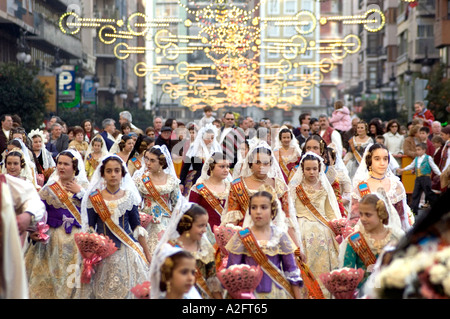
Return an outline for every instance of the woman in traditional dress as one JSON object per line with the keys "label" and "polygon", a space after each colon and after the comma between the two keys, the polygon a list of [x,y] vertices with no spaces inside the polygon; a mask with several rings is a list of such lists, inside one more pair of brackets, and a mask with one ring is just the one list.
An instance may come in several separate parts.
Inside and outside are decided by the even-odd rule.
{"label": "woman in traditional dress", "polygon": [[[187,251],[179,247],[174,247],[168,244],[166,244],[161,253],[161,261],[157,264],[161,266],[155,268],[151,278],[152,283],[151,288],[152,291],[156,290],[159,291],[153,295],[155,296],[150,295],[151,299],[190,299],[188,296],[191,290],[195,290],[194,286],[196,278],[195,276],[196,270],[196,261],[193,255]],[[159,288],[152,288],[156,286]]]}
{"label": "woman in traditional dress", "polygon": [[[328,223],[332,220],[341,218],[338,202],[324,171],[325,167],[323,163],[323,159],[313,152],[308,151],[302,155],[300,166],[296,173],[289,184],[289,196],[293,199],[294,203],[290,213],[292,215],[296,215],[298,222],[302,245],[306,256],[306,263],[316,278],[318,278],[320,274],[330,272],[338,267],[338,252],[339,246],[335,238],[337,236],[330,227]],[[330,295],[321,282],[320,285],[325,298],[330,298]]]}
{"label": "woman in traditional dress", "polygon": [[284,126],[283,126],[278,133],[274,149],[274,155],[278,162],[284,177],[286,184],[288,184],[290,180],[295,173],[301,157],[301,150],[297,140],[294,136],[291,130]]}
{"label": "woman in traditional dress", "polygon": [[[354,229],[354,232],[348,235],[342,243],[340,250],[340,267],[357,268],[363,269],[365,273],[363,280],[359,283],[358,288],[362,288],[373,271],[378,258],[387,245],[395,245],[402,238],[405,233],[401,228],[400,220],[397,213],[391,211],[388,199],[383,189],[380,193],[366,194],[359,202],[360,213],[361,217]],[[364,292],[360,290],[359,294],[364,296]]]}
{"label": "woman in traditional dress", "polygon": [[180,247],[191,253],[196,258],[196,287],[203,299],[222,299],[223,295],[223,288],[216,275],[216,268],[215,250],[207,236],[208,230],[208,212],[202,207],[195,203],[190,203],[183,197],[182,210],[176,210],[164,235],[161,241]]}
{"label": "woman in traditional dress", "polygon": [[150,299],[201,299],[200,295],[195,287],[196,263],[194,256],[183,248],[164,242],[162,245],[158,245],[150,267],[150,280],[151,284],[150,293]]}
{"label": "woman in traditional dress", "polygon": [[[224,225],[230,223],[241,226],[248,210],[250,197],[259,190],[262,185],[268,185],[275,189],[277,196],[281,203],[283,211],[289,213],[290,201],[287,186],[285,182],[279,166],[274,156],[270,146],[264,141],[260,141],[258,144],[254,144],[250,149],[244,162],[241,176],[236,179],[231,183],[229,195],[225,205],[224,213],[221,219],[221,224]],[[297,224],[294,216],[288,215],[289,225],[289,232],[296,245],[300,246],[296,230]]]}
{"label": "woman in traditional dress", "polygon": [[[342,196],[341,187],[341,182],[339,179],[338,171],[342,171],[343,174],[348,175],[348,171],[342,161],[337,155],[335,158],[336,160],[334,164],[331,161],[326,143],[324,139],[318,134],[313,134],[306,140],[303,146],[302,154],[303,154],[309,151],[315,153],[320,156],[323,160],[324,166],[324,172],[328,180],[331,185],[334,192],[339,205],[340,212],[343,217],[347,217],[347,212],[345,208]],[[333,147],[334,145],[333,143],[329,144]]]}
{"label": "woman in traditional dress", "polygon": [[41,189],[37,182],[36,176],[32,168],[32,164],[30,160],[27,156],[28,154],[23,152],[22,149],[14,146],[5,156],[4,165],[1,171],[5,174],[8,174],[15,177],[20,178],[27,181],[33,185],[37,190]]}
{"label": "woman in traditional dress", "polygon": [[354,225],[359,219],[359,200],[365,195],[377,191],[380,187],[384,189],[391,205],[393,205],[393,211],[396,211],[400,217],[402,229],[407,232],[414,223],[414,218],[411,210],[407,204],[407,198],[405,190],[400,180],[389,168],[389,164],[391,157],[386,147],[381,144],[369,144],[362,157],[361,164],[356,172],[352,182],[351,211],[348,217]]}
{"label": "woman in traditional dress", "polygon": [[81,127],[83,128],[85,135],[84,139],[85,139],[86,142],[90,143],[95,136],[99,133],[95,128],[92,121],[90,119],[86,119],[81,123]]}
{"label": "woman in traditional dress", "polygon": [[349,177],[352,179],[355,173],[361,162],[362,155],[363,155],[366,148],[369,144],[374,143],[374,141],[368,134],[368,126],[365,121],[361,120],[357,125],[356,131],[356,135],[352,137],[349,141],[349,148],[344,158],[344,163],[347,168],[349,173]]}
{"label": "woman in traditional dress", "polygon": [[121,138],[120,142],[118,144],[120,151],[116,153],[116,154],[126,163],[127,169],[129,164],[128,162],[134,148],[135,143],[134,139],[130,136],[124,134]]}
{"label": "woman in traditional dress", "polygon": [[204,163],[202,170],[202,174],[195,185],[191,189],[189,195],[189,201],[196,203],[207,210],[209,217],[208,221],[212,231],[215,225],[219,226],[221,223],[221,218],[225,204],[230,188],[230,182],[228,181],[230,165],[224,154],[220,152],[216,152]]}
{"label": "woman in traditional dress", "polygon": [[213,124],[207,124],[198,131],[194,142],[187,152],[180,174],[181,185],[183,196],[188,196],[190,190],[200,176],[204,162],[215,152],[221,152],[222,148],[218,142],[217,139],[218,134],[217,129]]}
{"label": "woman in traditional dress", "polygon": [[150,138],[143,135],[139,135],[133,149],[132,154],[133,154],[130,159],[128,165],[129,172],[131,177],[133,177],[134,173],[138,171],[144,164],[144,153],[148,148],[148,147],[152,141]]}
{"label": "woman in traditional dress", "polygon": [[96,169],[100,163],[100,159],[107,155],[108,153],[107,149],[106,144],[100,134],[92,139],[87,150],[85,158],[85,168],[88,179],[90,180]]}
{"label": "woman in traditional dress", "polygon": [[92,178],[86,193],[83,198],[81,211],[82,213],[83,227],[85,231],[91,230],[110,238],[118,249],[111,255],[100,261],[96,268],[90,283],[92,293],[91,298],[102,299],[131,299],[135,297],[130,290],[137,285],[149,280],[148,274],[151,257],[146,242],[147,233],[140,223],[138,207],[141,201],[140,195],[131,178],[122,159],[116,155],[109,155],[102,159],[101,163],[97,168]]}
{"label": "woman in traditional dress", "polygon": [[56,164],[53,158],[51,153],[47,150],[45,146],[47,142],[47,139],[43,131],[36,129],[38,130],[33,130],[28,134],[31,139],[32,143],[32,150],[36,156],[31,159],[35,159],[35,164],[37,171],[40,170],[44,176],[44,183],[48,182],[48,179],[55,169],[56,168]]}
{"label": "woman in traditional dress", "polygon": [[80,211],[81,201],[88,185],[81,155],[75,150],[67,150],[58,154],[56,171],[51,176],[39,193],[47,211],[46,222],[50,227],[48,233],[49,237],[48,242],[39,241],[37,232],[29,235],[33,240],[25,254],[25,261],[29,286],[30,298],[37,299],[72,299],[81,297],[81,290],[76,278],[76,273],[81,266],[81,257],[74,239],[74,234],[80,232],[82,223]]}
{"label": "woman in traditional dress", "polygon": [[295,252],[298,248],[287,233],[287,221],[276,194],[270,186],[263,186],[261,190],[252,195],[248,211],[243,225],[243,229],[234,234],[225,247],[229,253],[228,257],[227,268],[234,265],[245,264],[252,266],[260,265],[263,272],[262,278],[255,291],[256,299],[301,299],[300,287],[304,284],[296,261]]}
{"label": "woman in traditional dress", "polygon": [[147,239],[147,243],[150,253],[153,254],[162,232],[167,228],[174,208],[181,195],[179,185],[179,181],[176,175],[170,155],[165,145],[161,146],[157,145],[144,153],[144,164],[142,168],[133,175],[133,180],[137,187],[143,199],[142,203],[140,207],[140,212],[149,215],[151,219],[146,229],[149,235]]}

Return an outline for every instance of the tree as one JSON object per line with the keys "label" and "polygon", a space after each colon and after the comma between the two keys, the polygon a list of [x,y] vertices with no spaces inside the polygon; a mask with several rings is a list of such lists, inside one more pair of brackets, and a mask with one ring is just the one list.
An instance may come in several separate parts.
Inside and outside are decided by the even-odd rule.
{"label": "tree", "polygon": [[22,121],[22,125],[27,131],[39,127],[42,123],[44,119],[45,109],[51,90],[45,87],[45,84],[40,81],[36,76],[39,70],[35,67],[28,67],[22,64],[10,63],[4,63],[0,65],[0,114],[16,114],[20,116]]}
{"label": "tree", "polygon": [[430,75],[428,84],[426,88],[428,93],[425,99],[429,102],[427,107],[433,114],[436,120],[442,123],[449,123],[450,117],[450,113],[448,110],[450,103],[450,79],[444,77],[446,66],[443,64],[439,64],[438,66],[434,67]]}

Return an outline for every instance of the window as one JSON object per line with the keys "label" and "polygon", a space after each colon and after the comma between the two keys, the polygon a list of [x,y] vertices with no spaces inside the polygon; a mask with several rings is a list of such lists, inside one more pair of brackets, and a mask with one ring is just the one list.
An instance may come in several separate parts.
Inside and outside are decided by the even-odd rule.
{"label": "window", "polygon": [[426,38],[433,37],[433,25],[418,25],[417,30],[417,37],[420,38]]}
{"label": "window", "polygon": [[278,0],[269,0],[267,4],[268,8],[268,13],[271,14],[275,15],[280,14],[280,5]]}
{"label": "window", "polygon": [[284,5],[284,14],[291,15],[296,14],[297,12],[297,1],[293,0],[285,0]]}

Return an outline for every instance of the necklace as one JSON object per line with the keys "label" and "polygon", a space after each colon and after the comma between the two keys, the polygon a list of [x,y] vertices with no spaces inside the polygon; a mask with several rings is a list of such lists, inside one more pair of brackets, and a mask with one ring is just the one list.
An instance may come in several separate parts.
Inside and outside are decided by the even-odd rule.
{"label": "necklace", "polygon": [[260,179],[256,178],[253,174],[251,175],[253,179],[259,182],[260,182],[264,183],[267,179],[268,177],[267,175],[264,179]]}
{"label": "necklace", "polygon": [[115,192],[111,192],[106,186],[106,190],[109,194],[114,195],[118,193],[120,189],[120,186]]}
{"label": "necklace", "polygon": [[370,177],[376,180],[381,181],[387,176],[384,175],[380,178],[375,177],[372,175],[370,175]]}

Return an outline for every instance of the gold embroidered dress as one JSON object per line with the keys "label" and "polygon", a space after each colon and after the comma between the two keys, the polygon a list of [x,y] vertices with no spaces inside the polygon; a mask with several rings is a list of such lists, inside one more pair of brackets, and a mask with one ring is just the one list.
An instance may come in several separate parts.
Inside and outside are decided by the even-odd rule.
{"label": "gold embroidered dress", "polygon": [[[150,252],[152,255],[162,233],[167,227],[171,218],[170,212],[166,212],[161,206],[149,193],[142,179],[149,175],[143,174],[141,177],[134,180],[140,193],[143,198],[143,204],[140,211],[151,216],[152,220],[146,228],[148,233],[147,244]],[[180,195],[180,191],[178,181],[173,176],[168,174],[166,183],[162,185],[154,185],[160,196],[166,203],[169,209],[171,210],[175,207]]]}
{"label": "gold embroidered dress", "polygon": [[[307,260],[307,264],[316,278],[323,273],[330,272],[338,267],[338,257],[339,249],[338,244],[335,239],[335,234],[331,229],[318,220],[304,204],[296,197],[294,202],[297,215],[302,242]],[[304,183],[303,185],[306,193],[310,201],[322,216],[329,221],[335,219],[335,215],[329,201],[329,196],[325,188],[318,190],[309,189]],[[319,280],[320,285],[325,297],[330,299],[330,294],[321,281]]]}
{"label": "gold embroidered dress", "polygon": [[[103,222],[94,209],[90,200],[87,202],[87,209],[89,217],[89,225],[96,228],[96,232],[106,235],[114,241],[118,250],[104,259],[99,263],[91,280],[92,293],[92,298],[101,299],[135,299],[135,295],[129,290],[137,285],[149,280],[149,267],[139,253],[122,242],[122,241],[112,234],[107,225]],[[104,200],[109,211],[113,222],[124,230],[135,242],[139,236],[144,234],[143,229],[140,225],[138,208],[133,203],[131,196],[131,192],[125,190],[125,196],[116,200]],[[140,245],[137,246],[142,249]]]}

